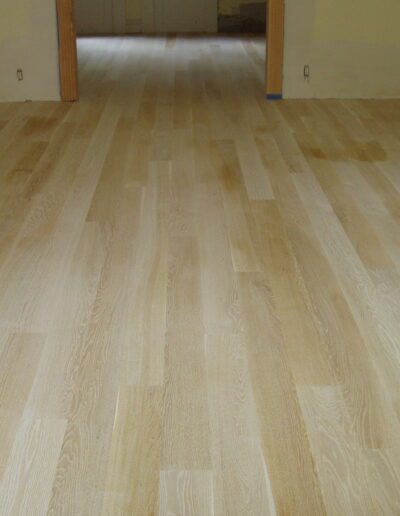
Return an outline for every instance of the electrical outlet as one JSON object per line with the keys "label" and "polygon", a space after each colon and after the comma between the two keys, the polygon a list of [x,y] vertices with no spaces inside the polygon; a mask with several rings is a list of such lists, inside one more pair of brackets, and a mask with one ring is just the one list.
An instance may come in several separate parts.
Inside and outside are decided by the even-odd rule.
{"label": "electrical outlet", "polygon": [[23,79],[23,73],[22,69],[18,69],[17,72],[17,77],[18,81],[22,81]]}
{"label": "electrical outlet", "polygon": [[309,65],[305,65],[304,68],[304,72],[303,70],[304,76],[305,79],[309,79],[310,77],[310,67]]}

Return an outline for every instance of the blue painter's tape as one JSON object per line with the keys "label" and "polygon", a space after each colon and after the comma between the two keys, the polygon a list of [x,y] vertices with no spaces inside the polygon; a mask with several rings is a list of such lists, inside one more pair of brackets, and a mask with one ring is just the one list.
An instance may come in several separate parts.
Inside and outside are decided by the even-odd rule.
{"label": "blue painter's tape", "polygon": [[271,100],[281,100],[282,98],[282,94],[274,94],[270,93],[272,94],[266,94],[266,99]]}

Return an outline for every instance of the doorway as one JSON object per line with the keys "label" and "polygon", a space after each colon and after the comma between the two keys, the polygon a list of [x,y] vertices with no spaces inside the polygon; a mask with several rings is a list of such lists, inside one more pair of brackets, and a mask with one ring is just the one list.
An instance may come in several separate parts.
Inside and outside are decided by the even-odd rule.
{"label": "doorway", "polygon": [[[78,72],[76,43],[77,29],[75,21],[75,2],[81,0],[57,0],[59,39],[59,50],[61,97],[63,101],[74,101],[78,99]],[[284,15],[284,0],[267,0],[267,28],[265,93],[268,99],[282,99],[283,81]],[[204,16],[204,10],[196,11],[201,3],[194,0],[190,0],[186,9],[186,29],[182,27],[182,31],[189,31],[190,19],[204,20],[198,23],[199,27],[208,23]],[[115,0],[113,4],[112,25],[113,32],[123,33],[121,17],[121,9],[125,4],[124,0]],[[99,12],[98,20],[91,27],[96,25],[111,28],[110,22],[105,22],[101,13],[108,12],[104,3],[109,0],[90,0],[104,7]],[[162,6],[162,0],[153,0],[152,16],[147,15],[156,32],[158,20],[157,16],[157,6]],[[168,28],[173,21],[173,14],[163,15],[163,32],[168,32]],[[207,0],[208,3],[215,0]],[[197,13],[194,18],[193,12]]]}

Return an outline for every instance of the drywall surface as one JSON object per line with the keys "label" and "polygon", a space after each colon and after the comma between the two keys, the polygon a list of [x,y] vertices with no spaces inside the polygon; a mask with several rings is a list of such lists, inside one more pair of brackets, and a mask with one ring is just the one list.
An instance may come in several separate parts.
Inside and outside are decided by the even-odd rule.
{"label": "drywall surface", "polygon": [[143,31],[143,15],[142,0],[126,0],[126,21],[125,23],[127,33],[139,33]]}
{"label": "drywall surface", "polygon": [[76,29],[78,34],[113,34],[113,0],[75,0],[75,11]]}
{"label": "drywall surface", "polygon": [[218,28],[219,32],[229,32],[238,33],[242,32],[257,33],[265,33],[266,27],[266,0],[219,0],[218,9]]}
{"label": "drywall surface", "polygon": [[[182,32],[256,32],[265,32],[266,0],[75,0],[76,22],[78,34],[125,33]],[[120,23],[115,23],[117,18]]]}
{"label": "drywall surface", "polygon": [[217,32],[217,12],[218,0],[126,0],[126,31],[131,33],[140,32],[148,33],[155,32]]}
{"label": "drywall surface", "polygon": [[156,24],[155,28],[157,32],[162,31],[171,32],[216,32],[217,26],[217,0],[159,0],[155,2],[157,8],[155,15]]}
{"label": "drywall surface", "polygon": [[[266,0],[140,0],[126,0],[126,32],[155,32],[168,30],[177,31],[187,31],[226,32],[265,32]],[[91,0],[78,0],[82,2]]]}
{"label": "drywall surface", "polygon": [[[395,98],[400,97],[400,33],[398,26],[400,19],[400,2],[396,0],[302,0],[286,0],[284,79],[284,97],[289,98]],[[305,80],[303,72],[305,64],[310,65],[310,80]]]}
{"label": "drywall surface", "polygon": [[125,0],[74,0],[75,8],[75,14],[76,28],[78,35],[101,34],[122,34],[126,32],[125,22],[127,6]]}
{"label": "drywall surface", "polygon": [[[47,100],[60,100],[58,53],[58,42],[55,0],[0,0],[0,101]],[[17,81],[17,69],[23,69],[24,81]]]}

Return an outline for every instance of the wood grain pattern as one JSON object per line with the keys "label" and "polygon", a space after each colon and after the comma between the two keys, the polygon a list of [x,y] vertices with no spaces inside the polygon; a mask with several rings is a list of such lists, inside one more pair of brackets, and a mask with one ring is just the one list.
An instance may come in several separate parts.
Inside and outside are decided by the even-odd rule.
{"label": "wood grain pattern", "polygon": [[86,38],[79,41],[80,102],[0,104],[0,515],[252,515],[396,515],[400,513],[400,238],[398,228],[400,209],[400,103],[396,101],[264,101],[264,43],[263,38],[208,36],[147,37]]}
{"label": "wood grain pattern", "polygon": [[160,508],[159,515],[164,516],[177,515],[198,516],[213,514],[213,508],[212,475],[211,471],[180,471],[172,470],[170,471],[162,471],[160,479]]}
{"label": "wood grain pattern", "polygon": [[65,432],[66,420],[23,420],[15,436],[13,449],[3,476],[0,491],[0,509],[2,514],[16,515],[45,514],[48,508],[59,455]]}
{"label": "wood grain pattern", "polygon": [[281,96],[283,91],[283,63],[284,41],[284,0],[267,0],[267,7],[268,14],[267,41],[266,74],[266,94],[272,96]]}
{"label": "wood grain pattern", "polygon": [[117,404],[107,471],[107,476],[102,514],[112,516],[119,514],[156,514],[158,505],[158,493],[161,452],[161,428],[163,408],[162,387],[141,388],[125,387],[119,393]]}
{"label": "wood grain pattern", "polygon": [[76,34],[75,23],[74,0],[57,0],[58,33],[59,41],[59,56],[60,78],[61,99],[64,101],[76,101],[78,98],[78,72]]}

